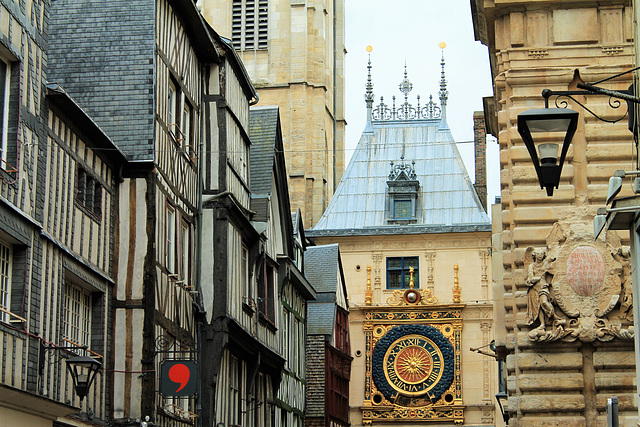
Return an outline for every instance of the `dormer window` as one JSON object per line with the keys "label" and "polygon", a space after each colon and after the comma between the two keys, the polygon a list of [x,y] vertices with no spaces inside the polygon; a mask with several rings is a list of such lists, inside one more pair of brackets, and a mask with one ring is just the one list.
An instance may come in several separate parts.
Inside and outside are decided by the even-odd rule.
{"label": "dormer window", "polygon": [[386,219],[389,224],[409,224],[417,222],[417,201],[420,185],[415,172],[415,160],[410,164],[404,162],[404,156],[401,156],[401,164],[395,164],[391,161],[391,171],[388,178],[387,184]]}

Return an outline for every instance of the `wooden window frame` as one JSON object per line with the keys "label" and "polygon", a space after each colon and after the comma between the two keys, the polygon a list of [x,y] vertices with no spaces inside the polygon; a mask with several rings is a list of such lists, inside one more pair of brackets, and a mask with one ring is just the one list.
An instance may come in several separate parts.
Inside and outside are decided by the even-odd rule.
{"label": "wooden window frame", "polygon": [[166,234],[165,247],[165,265],[168,272],[172,274],[177,274],[176,243],[176,219],[177,213],[176,208],[167,202],[165,221],[165,230]]}
{"label": "wooden window frame", "polygon": [[12,276],[13,262],[13,246],[7,242],[0,241],[0,306],[4,311],[0,311],[0,321],[7,323],[10,321],[11,301]]}
{"label": "wooden window frame", "polygon": [[77,165],[76,174],[75,203],[79,208],[93,219],[100,222],[102,218],[103,204],[102,198],[103,194],[103,187],[99,180],[95,177],[83,166],[79,164]]}

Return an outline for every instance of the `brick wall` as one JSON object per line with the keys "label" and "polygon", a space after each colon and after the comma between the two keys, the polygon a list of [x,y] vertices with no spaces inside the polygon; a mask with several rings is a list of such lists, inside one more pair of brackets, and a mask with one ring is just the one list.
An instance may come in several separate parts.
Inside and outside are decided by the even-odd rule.
{"label": "brick wall", "polygon": [[307,335],[306,356],[307,361],[306,372],[306,395],[305,426],[323,425],[322,422],[319,424],[315,424],[316,421],[309,418],[318,417],[324,421],[325,403],[325,340],[323,335]]}

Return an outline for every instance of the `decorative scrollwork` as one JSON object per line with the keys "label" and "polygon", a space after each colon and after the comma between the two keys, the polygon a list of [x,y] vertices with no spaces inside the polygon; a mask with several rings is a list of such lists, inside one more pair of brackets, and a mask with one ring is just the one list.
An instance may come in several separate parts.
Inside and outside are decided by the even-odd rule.
{"label": "decorative scrollwork", "polygon": [[175,343],[175,340],[172,339],[163,334],[163,335],[158,336],[155,341],[155,347],[157,352],[167,352],[171,350]]}
{"label": "decorative scrollwork", "polygon": [[[563,94],[561,95],[557,95],[554,102],[557,108],[569,108],[569,102],[565,99],[561,98],[568,98],[580,106],[587,111],[592,115],[598,119],[604,122],[609,123],[616,123],[626,118],[628,114],[628,110],[620,117],[613,120],[603,118],[590,109],[585,105],[573,97],[572,95]],[[609,97],[609,106],[614,109],[618,109],[623,103],[618,99],[613,97]]]}
{"label": "decorative scrollwork", "polygon": [[372,119],[376,121],[396,121],[421,120],[440,119],[442,116],[442,109],[434,102],[432,96],[429,97],[429,103],[424,106],[420,106],[420,96],[417,97],[417,108],[405,100],[397,109],[395,103],[395,97],[392,98],[392,105],[389,109],[389,105],[384,103],[384,99],[381,95],[380,103],[376,105],[372,112]]}

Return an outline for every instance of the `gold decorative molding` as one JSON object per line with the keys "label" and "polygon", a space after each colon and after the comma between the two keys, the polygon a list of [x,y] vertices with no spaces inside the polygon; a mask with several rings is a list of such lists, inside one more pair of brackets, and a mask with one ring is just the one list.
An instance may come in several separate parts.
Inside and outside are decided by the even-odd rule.
{"label": "gold decorative molding", "polygon": [[373,294],[371,286],[371,266],[367,266],[367,278],[366,285],[365,298],[364,305],[369,306],[373,305]]}
{"label": "gold decorative molding", "polygon": [[458,304],[462,302],[461,295],[461,287],[459,286],[458,271],[459,267],[457,263],[454,266],[454,285],[452,289],[453,293],[453,300],[452,300],[454,304]]}

